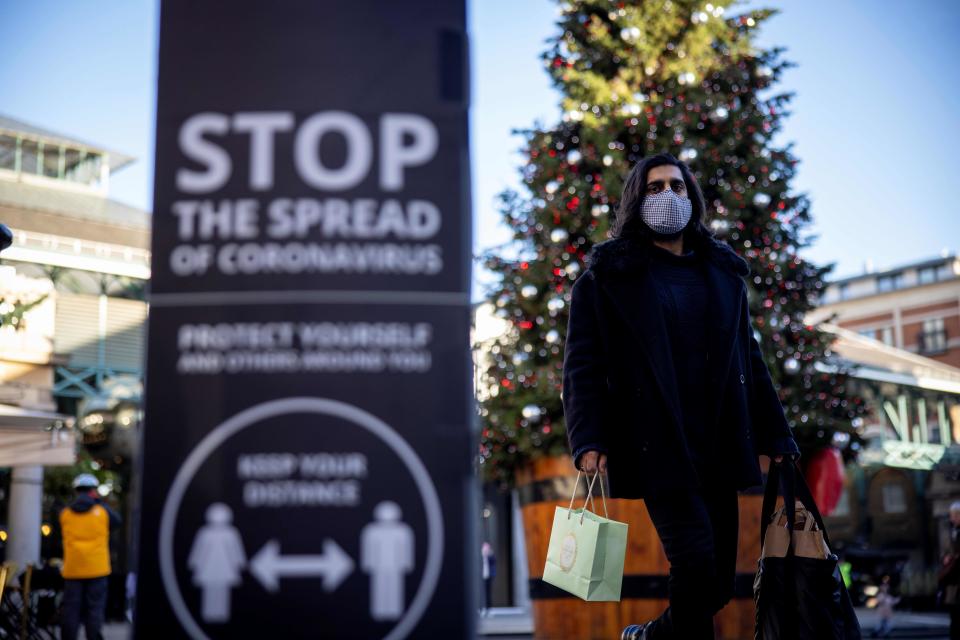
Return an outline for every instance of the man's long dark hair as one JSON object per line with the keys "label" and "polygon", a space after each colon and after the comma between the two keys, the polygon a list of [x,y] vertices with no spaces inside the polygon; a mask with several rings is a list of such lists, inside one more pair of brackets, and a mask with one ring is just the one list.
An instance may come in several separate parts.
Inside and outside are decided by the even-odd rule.
{"label": "man's long dark hair", "polygon": [[706,212],[704,197],[696,180],[687,165],[668,153],[660,153],[644,158],[635,164],[625,181],[611,236],[616,237],[627,237],[645,242],[652,242],[654,235],[641,218],[641,209],[646,190],[648,172],[655,167],[666,165],[676,166],[680,171],[686,185],[687,195],[692,204],[691,218],[683,233],[685,248],[703,248],[714,235],[704,223]]}

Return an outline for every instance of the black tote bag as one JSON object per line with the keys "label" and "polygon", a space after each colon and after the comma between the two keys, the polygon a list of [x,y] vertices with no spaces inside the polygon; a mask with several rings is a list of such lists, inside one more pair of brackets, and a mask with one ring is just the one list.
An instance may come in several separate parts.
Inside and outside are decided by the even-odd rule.
{"label": "black tote bag", "polygon": [[837,555],[831,552],[826,558],[802,557],[795,554],[793,539],[796,520],[796,499],[806,508],[807,517],[813,517],[822,534],[827,549],[832,549],[823,521],[807,485],[795,462],[770,465],[761,514],[761,550],[774,511],[778,487],[782,485],[790,541],[785,556],[760,557],[754,583],[754,596],[756,607],[755,640],[861,640],[861,630],[850,598],[842,579]]}

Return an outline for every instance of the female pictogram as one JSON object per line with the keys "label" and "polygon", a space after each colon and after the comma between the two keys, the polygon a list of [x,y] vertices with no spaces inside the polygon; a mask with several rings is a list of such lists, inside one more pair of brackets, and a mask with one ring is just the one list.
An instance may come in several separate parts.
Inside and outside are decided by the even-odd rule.
{"label": "female pictogram", "polygon": [[222,503],[214,503],[208,507],[205,514],[206,524],[198,531],[189,555],[188,564],[192,572],[194,584],[202,589],[201,618],[208,623],[225,623],[230,619],[231,590],[241,584],[241,572],[246,565],[247,561],[241,538],[236,528],[231,524],[233,515],[230,507]]}

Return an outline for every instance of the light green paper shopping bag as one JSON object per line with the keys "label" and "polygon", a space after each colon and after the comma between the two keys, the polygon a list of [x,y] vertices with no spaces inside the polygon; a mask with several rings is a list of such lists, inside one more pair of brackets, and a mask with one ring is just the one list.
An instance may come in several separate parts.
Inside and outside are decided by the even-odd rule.
{"label": "light green paper shopping bag", "polygon": [[[569,508],[556,507],[543,577],[544,581],[588,601],[619,601],[623,575],[628,525],[597,514],[586,509],[587,501],[592,502],[593,485],[599,475],[595,475],[588,485],[588,494],[583,508],[574,510],[572,497]],[[601,492],[606,515],[605,494],[601,478]],[[580,477],[578,472],[577,483],[574,488],[574,498]]]}

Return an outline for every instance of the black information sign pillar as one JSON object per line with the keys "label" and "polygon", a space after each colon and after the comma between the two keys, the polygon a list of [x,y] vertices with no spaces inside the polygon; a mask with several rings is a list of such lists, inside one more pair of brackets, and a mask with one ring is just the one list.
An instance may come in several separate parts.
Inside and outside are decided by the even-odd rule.
{"label": "black information sign pillar", "polygon": [[153,251],[135,634],[139,638],[355,637],[360,638],[460,638],[474,635],[474,588],[479,553],[474,532],[471,360],[469,354],[470,217],[467,124],[468,85],[464,3],[422,0],[325,2],[237,0],[219,4],[164,0],[161,11]]}

